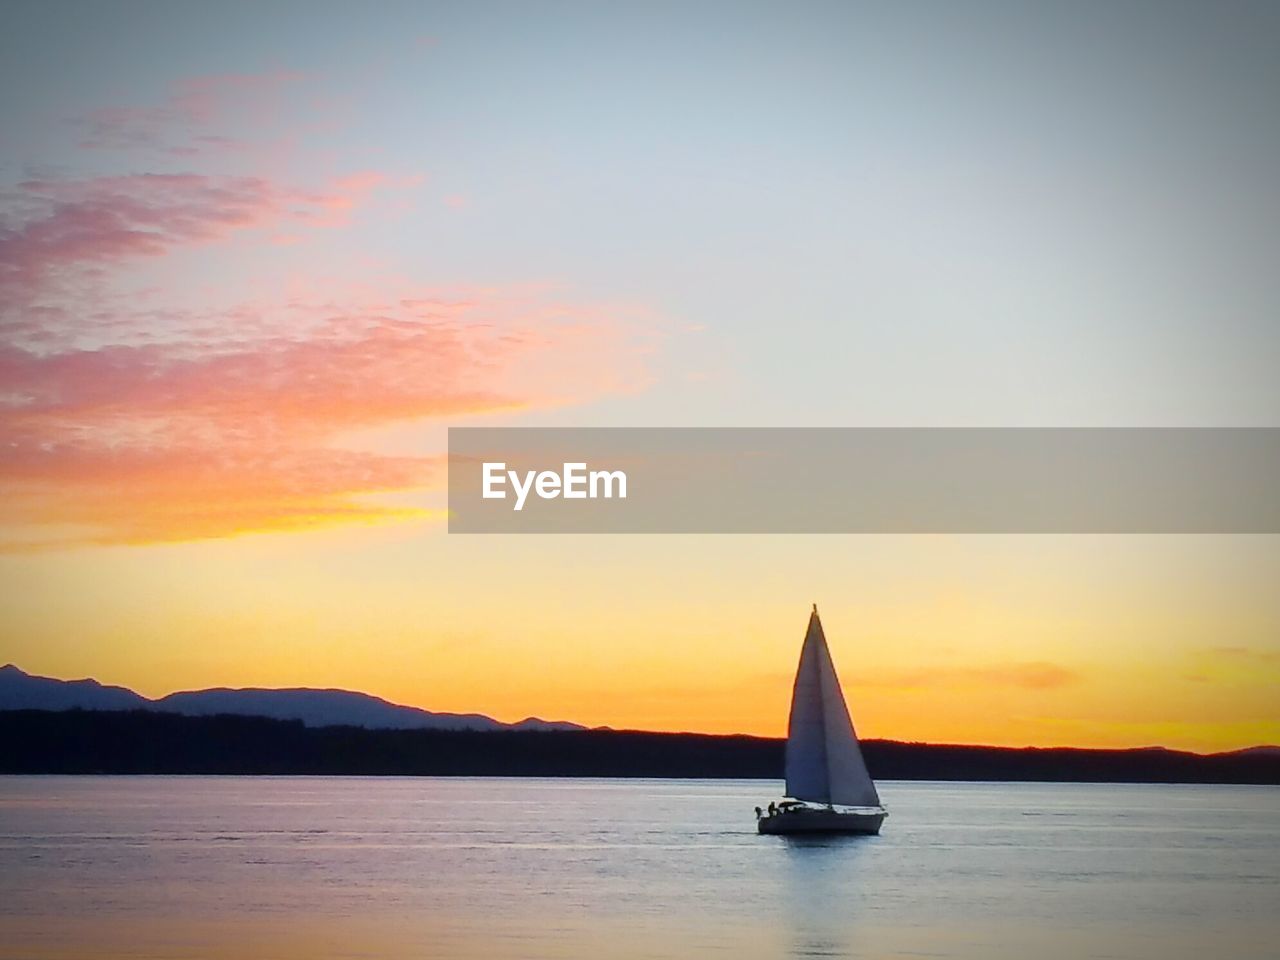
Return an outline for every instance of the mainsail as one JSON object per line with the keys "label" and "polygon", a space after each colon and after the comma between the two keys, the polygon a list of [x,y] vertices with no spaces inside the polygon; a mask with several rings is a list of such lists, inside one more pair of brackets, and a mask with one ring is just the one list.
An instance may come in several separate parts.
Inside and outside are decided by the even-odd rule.
{"label": "mainsail", "polygon": [[797,671],[790,714],[785,767],[787,796],[804,801],[863,807],[880,806],[880,799],[865,764],[815,606],[809,623]]}

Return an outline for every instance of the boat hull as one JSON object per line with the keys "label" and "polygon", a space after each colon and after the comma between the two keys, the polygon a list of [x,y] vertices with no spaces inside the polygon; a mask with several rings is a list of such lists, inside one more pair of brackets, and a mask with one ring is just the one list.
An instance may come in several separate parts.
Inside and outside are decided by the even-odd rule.
{"label": "boat hull", "polygon": [[759,834],[774,835],[809,834],[858,834],[871,835],[878,834],[887,814],[883,811],[842,811],[831,809],[815,809],[810,808],[790,811],[760,817],[757,822]]}

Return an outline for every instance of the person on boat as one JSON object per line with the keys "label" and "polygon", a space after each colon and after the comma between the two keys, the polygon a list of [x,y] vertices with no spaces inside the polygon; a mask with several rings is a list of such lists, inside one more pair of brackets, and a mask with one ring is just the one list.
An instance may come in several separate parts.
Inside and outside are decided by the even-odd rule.
{"label": "person on boat", "polygon": [[771,801],[768,806],[768,813],[771,817],[776,815],[778,811],[775,803]]}
{"label": "person on boat", "polygon": [[763,816],[763,812],[761,806],[757,806],[753,809],[755,810],[755,814],[758,821]]}

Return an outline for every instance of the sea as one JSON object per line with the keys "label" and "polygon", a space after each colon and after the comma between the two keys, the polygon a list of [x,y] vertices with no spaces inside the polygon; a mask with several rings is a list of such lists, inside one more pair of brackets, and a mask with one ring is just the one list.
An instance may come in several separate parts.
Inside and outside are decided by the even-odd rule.
{"label": "sea", "polygon": [[801,839],[757,836],[753,808],[779,796],[781,783],[754,781],[404,778],[0,777],[0,958],[86,960],[483,958],[878,958],[1066,958],[1240,960],[1280,957],[1280,788],[1247,786],[882,782],[881,794],[891,813],[880,836]]}

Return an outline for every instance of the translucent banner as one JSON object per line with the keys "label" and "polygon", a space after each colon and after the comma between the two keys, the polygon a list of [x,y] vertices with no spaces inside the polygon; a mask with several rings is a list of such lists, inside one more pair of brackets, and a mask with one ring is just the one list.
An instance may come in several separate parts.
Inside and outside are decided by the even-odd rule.
{"label": "translucent banner", "polygon": [[452,428],[449,432],[449,531],[458,533],[1280,533],[1280,428],[1145,429],[603,428]]}

